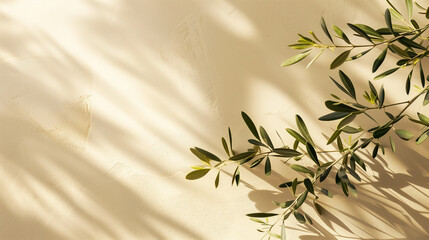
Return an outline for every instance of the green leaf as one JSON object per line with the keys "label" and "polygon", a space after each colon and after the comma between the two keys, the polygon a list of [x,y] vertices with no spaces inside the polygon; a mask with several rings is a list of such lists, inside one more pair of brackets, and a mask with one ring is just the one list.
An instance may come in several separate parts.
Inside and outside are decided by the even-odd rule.
{"label": "green leaf", "polygon": [[391,33],[395,35],[395,36],[398,35],[393,29],[391,18],[391,14],[388,8],[387,10],[386,8],[385,13],[385,20],[387,28],[389,29]]}
{"label": "green leaf", "polygon": [[407,141],[411,139],[413,136],[414,135],[410,132],[406,130],[402,129],[396,129],[395,132],[400,138]]}
{"label": "green leaf", "polygon": [[341,65],[346,61],[351,51],[352,50],[347,50],[345,51],[338,56],[333,61],[330,66],[330,69],[333,69],[340,66]]}
{"label": "green leaf", "polygon": [[332,168],[333,167],[330,167],[326,169],[320,176],[320,177],[319,181],[322,182],[327,178]]}
{"label": "green leaf", "polygon": [[339,89],[348,95],[351,96],[349,92],[341,85],[331,77],[330,78]]}
{"label": "green leaf", "polygon": [[196,170],[191,172],[187,174],[185,178],[188,180],[195,180],[200,178],[206,175],[210,170],[211,169],[198,169],[200,170]]}
{"label": "green leaf", "polygon": [[268,146],[272,149],[274,148],[273,144],[270,138],[265,129],[261,126],[260,127],[260,133],[262,138],[267,145],[268,143]]}
{"label": "green leaf", "polygon": [[253,122],[249,116],[244,112],[241,112],[242,117],[249,129],[255,137],[259,140],[261,140],[259,136],[258,132]]}
{"label": "green leaf", "polygon": [[222,160],[219,158],[215,155],[203,149],[196,147],[195,148],[195,149],[209,159],[220,162]]}
{"label": "green leaf", "polygon": [[346,127],[342,128],[342,131],[347,133],[350,134],[354,134],[358,133],[362,131],[362,129],[358,129],[350,126],[345,126]]}
{"label": "green leaf", "polygon": [[218,188],[220,176],[220,171],[219,171],[216,177],[215,182],[215,188]]}
{"label": "green leaf", "polygon": [[325,106],[329,109],[336,112],[346,112],[350,113],[351,112],[355,112],[359,111],[359,110],[349,106],[342,103],[337,102],[328,100],[329,101],[325,101]]}
{"label": "green leaf", "polygon": [[265,164],[265,175],[267,176],[271,175],[271,163],[269,157],[267,156]]}
{"label": "green leaf", "polygon": [[371,38],[367,35],[367,33],[360,28],[353,24],[347,23],[348,26],[360,36],[364,38],[370,42],[372,43],[372,42]]}
{"label": "green leaf", "polygon": [[337,140],[337,137],[341,134],[342,130],[341,129],[337,129],[328,140],[327,145],[331,144],[336,138]]}
{"label": "green leaf", "polygon": [[356,171],[352,169],[347,166],[346,165],[346,169],[349,171],[350,175],[352,175],[356,180],[361,181],[361,180],[360,176],[356,173]]}
{"label": "green leaf", "polygon": [[333,43],[333,40],[326,26],[326,23],[323,17],[321,17],[321,22],[320,20],[321,27],[324,32],[328,38],[329,38],[332,43]]}
{"label": "green leaf", "polygon": [[392,127],[389,126],[385,127],[381,127],[374,131],[373,133],[373,137],[375,138],[379,138],[385,135],[391,128]]}
{"label": "green leaf", "polygon": [[348,91],[350,96],[354,99],[356,99],[355,89],[351,80],[350,79],[343,71],[339,70],[339,75],[341,80],[343,84],[346,88]]}
{"label": "green leaf", "polygon": [[303,223],[302,224],[306,222],[305,217],[303,215],[296,211],[294,211],[294,215],[296,219],[299,223]]}
{"label": "green leaf", "polygon": [[313,144],[314,144],[312,139],[304,122],[300,116],[298,115],[296,115],[296,123],[299,130],[305,139],[309,142]]}
{"label": "green leaf", "polygon": [[314,189],[313,184],[310,179],[306,178],[305,180],[304,178],[304,184],[307,190],[314,195]]}
{"label": "green leaf", "polygon": [[301,155],[303,154],[297,151],[292,149],[280,148],[275,148],[277,149],[272,150],[276,153],[282,156],[283,157],[296,157]]}
{"label": "green leaf", "polygon": [[351,44],[350,40],[348,38],[344,32],[338,27],[334,25],[332,25],[332,26],[334,30],[338,35],[341,39],[343,39],[346,43]]}
{"label": "green leaf", "polygon": [[311,143],[307,142],[306,144],[306,148],[310,158],[319,166],[320,166],[319,160],[318,159],[317,154],[314,148]]}
{"label": "green leaf", "polygon": [[407,11],[408,13],[408,17],[411,21],[412,18],[413,12],[413,5],[412,0],[405,0],[406,4]]}
{"label": "green leaf", "polygon": [[395,154],[396,150],[395,144],[391,136],[389,136],[390,144],[393,154],[394,152]]}
{"label": "green leaf", "polygon": [[385,59],[387,53],[387,49],[389,48],[385,48],[382,52],[375,60],[373,64],[372,71],[373,73],[376,72]]}
{"label": "green leaf", "polygon": [[300,142],[304,144],[306,143],[306,140],[298,133],[294,130],[289,128],[287,128],[286,131],[293,137]]}
{"label": "green leaf", "polygon": [[425,14],[426,18],[429,19],[429,7],[428,7]]}
{"label": "green leaf", "polygon": [[426,50],[426,48],[419,44],[405,37],[402,37],[398,39],[398,43],[399,42],[405,46],[407,47],[420,49],[422,50]]}
{"label": "green leaf", "polygon": [[296,189],[299,183],[300,183],[302,182],[298,182],[297,179],[296,177],[292,183],[292,191],[294,196],[296,193]]}
{"label": "green leaf", "polygon": [[281,232],[281,240],[286,240],[286,234],[284,220],[282,221]]}
{"label": "green leaf", "polygon": [[312,225],[313,225],[313,223],[312,219],[309,217],[310,216],[304,213],[305,218],[307,221],[308,222]]}
{"label": "green leaf", "polygon": [[294,209],[298,209],[305,201],[307,197],[308,193],[308,190],[305,190],[298,198],[294,207]]}
{"label": "green leaf", "polygon": [[324,188],[321,188],[321,193],[329,197],[329,198],[333,198],[333,194],[328,190]]}
{"label": "green leaf", "polygon": [[372,155],[373,158],[377,158],[376,157],[378,153],[379,145],[377,144],[374,148]]}
{"label": "green leaf", "polygon": [[367,50],[366,50],[351,57],[346,60],[348,61],[355,60],[363,56],[372,50],[373,49],[369,49]]}
{"label": "green leaf", "polygon": [[190,148],[190,151],[201,160],[209,165],[210,165],[209,160],[206,156],[194,148]]}
{"label": "green leaf", "polygon": [[221,137],[223,138],[220,140],[222,140],[222,144],[224,148],[224,149],[228,156],[230,156],[230,153],[226,142],[225,138]]}
{"label": "green leaf", "polygon": [[237,154],[231,157],[230,156],[230,160],[241,160],[249,157],[255,154],[255,152],[253,151],[248,151],[250,152],[245,152]]}
{"label": "green leaf", "polygon": [[314,174],[312,171],[305,167],[297,164],[291,164],[290,167],[294,170],[299,172],[306,173],[311,175],[315,175]]}
{"label": "green leaf", "polygon": [[305,58],[310,54],[311,50],[310,50],[303,52],[290,58],[289,58],[282,63],[281,66],[282,67],[289,66],[299,62]]}
{"label": "green leaf", "polygon": [[337,127],[337,129],[340,129],[350,123],[355,119],[356,116],[357,115],[352,113],[347,116],[347,117],[340,121],[340,122]]}
{"label": "green leaf", "polygon": [[265,218],[269,217],[276,216],[279,214],[273,213],[248,213],[250,214],[246,214],[246,216],[256,218]]}
{"label": "green leaf", "polygon": [[427,91],[424,98],[423,105],[424,106],[426,106],[429,102],[429,91]]}
{"label": "green leaf", "polygon": [[419,61],[420,73],[421,84],[423,88],[425,86],[425,82],[424,73],[422,65],[422,61]]}
{"label": "green leaf", "polygon": [[232,146],[232,136],[230,127],[228,127],[228,133],[229,137],[230,147],[231,154],[235,154],[234,153]]}
{"label": "green leaf", "polygon": [[419,118],[424,124],[429,125],[429,117],[428,117],[425,115],[421,113],[417,113],[417,114]]}
{"label": "green leaf", "polygon": [[[289,181],[291,182],[286,182],[279,185],[280,188],[292,187],[293,183],[293,181]],[[302,181],[297,181],[297,185],[298,184],[302,183]]]}
{"label": "green leaf", "polygon": [[237,186],[238,186],[240,177],[240,174],[239,169],[240,165],[238,165],[233,174],[232,179],[231,185],[235,184],[234,183],[235,180]]}
{"label": "green leaf", "polygon": [[413,68],[408,75],[406,82],[406,91],[407,95],[408,95],[410,91],[411,81],[413,72]]}
{"label": "green leaf", "polygon": [[319,118],[319,120],[324,121],[331,121],[341,119],[349,115],[349,113],[347,112],[334,112],[330,113]]}
{"label": "green leaf", "polygon": [[262,146],[268,148],[268,146],[263,143],[260,142],[260,141],[253,139],[249,139],[248,142],[256,146]]}
{"label": "green leaf", "polygon": [[429,130],[427,130],[421,134],[416,140],[416,144],[420,144],[424,142],[428,137],[429,139]]}
{"label": "green leaf", "polygon": [[383,85],[382,85],[380,89],[379,95],[379,99],[378,106],[380,110],[383,106],[385,97],[385,91]]}
{"label": "green leaf", "polygon": [[253,168],[257,166],[262,162],[265,157],[265,156],[262,157],[257,159],[251,164],[250,168]]}
{"label": "green leaf", "polygon": [[349,182],[347,183],[349,192],[355,197],[357,197],[357,191],[355,186]]}
{"label": "green leaf", "polygon": [[374,78],[374,80],[378,80],[387,76],[395,72],[400,68],[398,67],[394,68],[393,68],[386,71],[378,75]]}
{"label": "green leaf", "polygon": [[362,30],[367,34],[376,38],[383,39],[384,39],[384,37],[374,29],[371,27],[367,25],[363,24],[353,24]]}

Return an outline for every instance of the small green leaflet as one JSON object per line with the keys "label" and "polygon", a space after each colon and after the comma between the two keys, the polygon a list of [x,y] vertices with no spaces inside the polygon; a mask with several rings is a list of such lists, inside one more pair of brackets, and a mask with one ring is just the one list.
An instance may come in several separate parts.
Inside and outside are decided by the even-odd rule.
{"label": "small green leaflet", "polygon": [[259,136],[258,132],[253,122],[250,118],[245,112],[241,112],[242,117],[249,129],[255,137],[259,140],[261,140]]}
{"label": "small green leaflet", "polygon": [[345,51],[338,56],[338,57],[334,59],[330,66],[330,69],[336,69],[334,68],[338,67],[344,63],[347,59],[351,51],[352,50],[347,50]]}
{"label": "small green leaflet", "polygon": [[261,136],[265,143],[269,145],[268,146],[272,149],[274,148],[273,144],[268,134],[265,129],[261,126],[260,125],[260,130],[259,128]]}
{"label": "small green leaflet", "polygon": [[305,190],[298,198],[294,207],[296,209],[297,209],[304,203],[306,199],[308,194],[308,190]]}
{"label": "small green leaflet", "polygon": [[397,68],[393,68],[386,71],[378,75],[374,78],[374,80],[378,80],[387,76],[397,71],[400,67],[395,67]]}
{"label": "small green leaflet", "polygon": [[396,150],[395,144],[391,136],[389,136],[390,144],[393,154],[394,152],[395,154]]}
{"label": "small green leaflet", "polygon": [[373,73],[376,72],[381,65],[385,59],[387,53],[387,49],[389,48],[385,48],[382,52],[375,60],[373,64],[372,71]]}
{"label": "small green leaflet", "polygon": [[221,142],[222,140],[222,144],[224,148],[224,149],[228,156],[230,156],[230,153],[226,142],[225,138],[222,137]]}
{"label": "small green leaflet", "polygon": [[215,188],[217,188],[219,184],[220,175],[220,171],[219,171],[216,177],[215,182]]}
{"label": "small green leaflet", "polygon": [[367,40],[372,43],[372,40],[371,39],[365,31],[355,25],[348,23],[347,25],[359,35]]}
{"label": "small green leaflet", "polygon": [[408,75],[406,82],[406,87],[405,87],[407,95],[409,94],[411,85],[411,81],[413,72],[413,68]]}
{"label": "small green leaflet", "polygon": [[219,158],[215,155],[203,149],[196,147],[195,148],[195,149],[209,159],[220,162],[222,160]]}
{"label": "small green leaflet", "polygon": [[338,27],[334,25],[332,25],[332,26],[334,30],[338,35],[341,39],[343,39],[346,43],[351,44],[350,40],[348,38],[344,32]]}
{"label": "small green leaflet", "polygon": [[200,178],[206,175],[210,170],[211,169],[198,169],[200,170],[196,170],[191,172],[186,175],[186,179],[189,180],[195,180]]}
{"label": "small green leaflet", "polygon": [[250,214],[246,214],[246,216],[256,218],[265,218],[269,217],[276,216],[279,214],[273,213],[248,213]]}
{"label": "small green leaflet", "polygon": [[429,117],[428,117],[425,115],[421,113],[417,113],[418,117],[419,117],[420,121],[422,121],[424,124],[429,125]]}
{"label": "small green leaflet", "polygon": [[424,106],[426,106],[429,102],[429,91],[427,91],[424,98],[423,105]]}
{"label": "small green leaflet", "polygon": [[354,99],[356,99],[355,89],[351,80],[350,79],[343,71],[339,70],[339,75],[341,80],[343,84],[347,90],[350,96]]}
{"label": "small green leaflet", "polygon": [[312,139],[304,122],[300,116],[298,115],[296,115],[296,120],[297,126],[299,130],[305,139],[309,142],[313,144],[314,144]]}
{"label": "small green leaflet", "polygon": [[387,28],[391,31],[390,32],[396,36],[398,35],[393,29],[391,18],[391,14],[388,8],[387,10],[386,8],[385,13],[385,20]]}
{"label": "small green leaflet", "polygon": [[317,154],[314,148],[311,144],[312,143],[307,142],[306,144],[306,148],[309,156],[319,167],[320,165],[319,161],[317,155]]}
{"label": "small green leaflet", "polygon": [[324,32],[328,38],[329,38],[332,43],[333,43],[333,40],[327,28],[326,23],[323,17],[321,17],[321,22],[320,20],[321,27]]}
{"label": "small green leaflet", "polygon": [[421,82],[422,87],[425,87],[425,82],[424,73],[422,65],[422,61],[419,61],[420,72],[420,76]]}
{"label": "small green leaflet", "polygon": [[411,139],[413,136],[414,135],[410,132],[406,130],[402,129],[396,129],[395,132],[400,138],[407,141]]}
{"label": "small green leaflet", "polygon": [[308,51],[303,52],[288,59],[284,61],[281,65],[281,67],[289,66],[299,62],[305,58],[310,54],[311,50],[306,50]]}
{"label": "small green leaflet", "polygon": [[280,148],[275,148],[277,149],[272,150],[276,153],[284,157],[296,157],[301,155],[303,154],[297,151],[292,149]]}
{"label": "small green leaflet", "polygon": [[429,129],[427,130],[420,135],[416,140],[416,144],[420,144],[424,142],[429,136]]}
{"label": "small green leaflet", "polygon": [[306,143],[306,140],[298,133],[294,130],[289,128],[287,128],[286,131],[293,137],[300,142],[304,144]]}
{"label": "small green leaflet", "polygon": [[310,193],[314,194],[314,189],[313,184],[310,179],[306,178],[305,180],[304,178],[304,184],[306,188]]}
{"label": "small green leaflet", "polygon": [[373,137],[375,138],[379,138],[385,135],[391,128],[390,126],[388,127],[381,127],[374,131],[373,133]]}
{"label": "small green leaflet", "polygon": [[267,156],[265,164],[265,175],[267,176],[271,175],[271,163],[269,157]]}
{"label": "small green leaflet", "polygon": [[330,113],[319,118],[319,120],[324,121],[331,121],[341,119],[349,115],[349,113],[347,112],[334,112]]}

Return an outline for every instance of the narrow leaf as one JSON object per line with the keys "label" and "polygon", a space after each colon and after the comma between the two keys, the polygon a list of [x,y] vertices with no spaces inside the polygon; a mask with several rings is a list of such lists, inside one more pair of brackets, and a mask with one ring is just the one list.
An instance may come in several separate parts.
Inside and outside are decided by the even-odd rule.
{"label": "narrow leaf", "polygon": [[407,95],[409,94],[411,85],[411,81],[413,72],[413,68],[408,75],[406,82],[406,87],[405,87]]}
{"label": "narrow leaf", "polygon": [[327,26],[326,28],[326,23],[323,17],[321,17],[321,22],[320,20],[321,27],[326,35],[330,40],[333,44],[333,40],[329,32]]}
{"label": "narrow leaf", "polygon": [[276,216],[279,214],[273,213],[249,213],[251,214],[246,214],[246,216],[256,218],[265,218],[269,217]]}
{"label": "narrow leaf", "polygon": [[378,106],[380,110],[383,106],[385,97],[385,91],[383,85],[382,85],[379,92],[379,97]]}
{"label": "narrow leaf", "polygon": [[228,156],[230,156],[230,152],[229,151],[225,138],[222,137],[221,141],[222,139],[222,144],[224,149]]}
{"label": "narrow leaf", "polygon": [[424,142],[428,137],[429,139],[429,130],[427,130],[421,134],[416,140],[416,144],[420,144]]}
{"label": "narrow leaf", "polygon": [[370,37],[369,37],[367,33],[357,26],[353,24],[347,23],[348,26],[359,35],[367,40],[372,43],[372,41]]}
{"label": "narrow leaf", "polygon": [[277,149],[272,150],[276,153],[282,156],[283,157],[296,157],[301,155],[303,154],[297,151],[292,149],[280,148],[275,148]]}
{"label": "narrow leaf", "polygon": [[298,133],[294,130],[289,128],[287,128],[286,131],[293,137],[300,142],[304,144],[306,143],[306,140]]}
{"label": "narrow leaf", "polygon": [[298,198],[294,207],[296,209],[297,209],[304,203],[306,199],[308,194],[308,190],[305,190]]}
{"label": "narrow leaf", "polygon": [[309,142],[313,144],[314,144],[312,139],[304,122],[300,116],[298,115],[296,115],[296,120],[297,126],[299,130],[305,139]]}
{"label": "narrow leaf", "polygon": [[343,71],[339,70],[339,75],[341,80],[343,84],[346,88],[350,94],[350,96],[354,99],[356,99],[355,89],[351,80],[350,79]]}
{"label": "narrow leaf", "polygon": [[303,215],[296,211],[294,211],[294,215],[296,219],[299,223],[303,223],[302,224],[306,222],[305,217]]}
{"label": "narrow leaf", "polygon": [[334,30],[338,35],[341,39],[343,39],[346,43],[351,44],[350,40],[348,38],[344,32],[338,27],[334,25],[332,25],[332,26]]}
{"label": "narrow leaf", "polygon": [[372,71],[373,73],[376,72],[385,59],[387,53],[387,49],[389,48],[385,48],[382,52],[375,60],[373,64]]}
{"label": "narrow leaf", "polygon": [[304,178],[304,184],[306,188],[310,193],[314,194],[314,189],[313,184],[310,179],[306,178],[305,180]]}
{"label": "narrow leaf", "polygon": [[267,176],[271,175],[271,163],[269,157],[267,156],[265,164],[265,175]]}
{"label": "narrow leaf", "polygon": [[349,115],[349,113],[347,112],[334,112],[330,113],[319,118],[319,120],[324,121],[331,121],[341,119]]}
{"label": "narrow leaf", "polygon": [[191,172],[187,174],[185,178],[188,180],[195,180],[200,178],[206,175],[210,170],[211,169],[198,169],[200,170],[196,170]]}
{"label": "narrow leaf", "polygon": [[327,178],[332,168],[333,167],[330,167],[324,171],[320,176],[320,177],[319,181],[322,182]]}
{"label": "narrow leaf", "polygon": [[272,149],[274,148],[273,144],[270,138],[265,129],[261,126],[260,125],[260,130],[259,128],[261,136],[265,143],[269,145],[268,146]]}
{"label": "narrow leaf", "polygon": [[395,132],[400,138],[407,141],[411,139],[413,136],[414,135],[410,132],[406,130],[402,129],[396,129]]}
{"label": "narrow leaf", "polygon": [[385,13],[385,20],[387,28],[389,29],[391,33],[395,35],[395,36],[398,35],[393,29],[391,18],[391,14],[388,8],[387,10],[386,8]]}
{"label": "narrow leaf", "polygon": [[419,118],[424,124],[429,125],[429,117],[428,117],[425,115],[421,113],[417,113]]}
{"label": "narrow leaf", "polygon": [[315,175],[314,174],[312,171],[305,167],[297,164],[293,164],[289,166],[291,167],[291,168],[296,171],[309,174],[311,175]]}
{"label": "narrow leaf", "polygon": [[374,131],[373,133],[373,137],[375,138],[379,138],[385,135],[391,128],[390,126],[388,127],[381,127]]}
{"label": "narrow leaf", "polygon": [[398,67],[394,68],[393,68],[386,71],[378,75],[374,78],[374,80],[378,80],[387,76],[395,72],[400,68]]}
{"label": "narrow leaf", "polygon": [[391,136],[389,136],[390,144],[393,154],[394,152],[395,154],[396,150],[395,144]]}
{"label": "narrow leaf", "polygon": [[310,51],[306,51],[285,60],[281,65],[281,67],[289,66],[299,62],[305,58],[309,55],[311,51],[309,50]]}
{"label": "narrow leaf", "polygon": [[420,76],[421,82],[422,87],[425,87],[425,82],[424,73],[422,65],[422,61],[419,61],[420,72]]}
{"label": "narrow leaf", "polygon": [[429,91],[427,91],[424,98],[423,105],[424,106],[426,106],[429,102]]}
{"label": "narrow leaf", "polygon": [[259,136],[258,132],[253,122],[250,118],[245,112],[241,112],[242,117],[249,129],[255,137],[259,140],[261,140]]}
{"label": "narrow leaf", "polygon": [[330,66],[330,69],[333,69],[340,66],[341,65],[346,61],[351,51],[352,50],[347,50],[345,51],[338,56],[333,61]]}
{"label": "narrow leaf", "polygon": [[319,160],[318,159],[317,154],[314,148],[311,144],[312,143],[307,142],[306,144],[306,148],[310,158],[319,166],[320,166]]}
{"label": "narrow leaf", "polygon": [[412,18],[413,12],[413,5],[412,0],[405,0],[406,4],[407,11],[408,13],[408,17],[411,21]]}
{"label": "narrow leaf", "polygon": [[220,171],[219,171],[216,177],[215,182],[215,188],[217,188],[219,184],[220,175]]}
{"label": "narrow leaf", "polygon": [[217,157],[217,156],[203,149],[196,147],[194,148],[202,154],[209,159],[220,162],[221,160],[221,159]]}

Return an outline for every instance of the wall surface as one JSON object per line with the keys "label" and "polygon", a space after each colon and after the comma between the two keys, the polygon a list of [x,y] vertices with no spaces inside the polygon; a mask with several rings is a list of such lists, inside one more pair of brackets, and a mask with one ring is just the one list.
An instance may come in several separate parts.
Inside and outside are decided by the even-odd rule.
{"label": "wall surface", "polygon": [[[216,240],[259,239],[263,236],[255,230],[260,226],[246,217],[246,212],[277,211],[271,201],[285,201],[289,195],[277,185],[297,175],[277,161],[273,163],[276,171],[266,179],[261,168],[241,170],[242,182],[239,187],[230,187],[231,168],[221,174],[219,189],[214,189],[215,172],[197,181],[184,180],[191,166],[200,164],[188,149],[195,145],[219,154],[222,150],[220,138],[227,135],[227,127],[231,126],[236,150],[244,150],[250,134],[240,117],[240,111],[246,111],[258,125],[263,125],[272,136],[277,130],[286,141],[291,142],[283,128],[295,126],[295,113],[302,116],[322,148],[326,140],[321,131],[331,132],[334,125],[319,122],[317,118],[327,112],[323,102],[331,92],[339,94],[327,77],[338,73],[328,70],[329,62],[337,53],[326,53],[307,70],[304,63],[288,68],[280,68],[280,62],[297,52],[286,47],[297,39],[296,33],[307,33],[310,29],[323,36],[319,23],[321,15],[329,24],[335,24],[345,29],[347,22],[384,26],[382,14],[387,5],[383,0],[299,0],[57,0],[53,1],[3,0],[0,4],[0,72],[1,78],[0,99],[0,239],[126,239],[187,239]],[[288,239],[312,240],[317,239],[427,239],[429,220],[429,178],[428,145],[418,148],[412,143],[403,144],[398,142],[396,155],[388,153],[378,160],[368,160],[368,174],[357,185],[360,196],[346,198],[330,179],[335,199],[321,197],[320,202],[327,212],[325,216],[319,217],[310,203],[302,207],[313,219],[314,226],[298,224],[292,217],[287,222]],[[367,57],[342,67],[354,81],[358,91],[366,90],[371,75],[369,66],[381,50],[376,50]],[[379,87],[385,82],[388,101],[407,99],[402,89],[405,71],[391,79],[374,83]],[[389,58],[387,63],[394,64],[397,60]],[[427,109],[416,107],[419,111],[428,113]]]}

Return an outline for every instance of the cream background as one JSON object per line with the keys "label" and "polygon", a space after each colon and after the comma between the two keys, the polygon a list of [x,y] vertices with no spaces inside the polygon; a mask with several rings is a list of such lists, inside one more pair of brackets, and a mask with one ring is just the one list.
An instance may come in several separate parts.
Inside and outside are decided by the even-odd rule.
{"label": "cream background", "polygon": [[[338,92],[329,81],[328,75],[337,76],[328,70],[329,61],[335,54],[326,54],[308,70],[301,64],[288,68],[278,67],[282,61],[296,52],[286,47],[297,39],[296,34],[312,30],[322,36],[319,24],[320,16],[324,16],[329,25],[334,23],[345,29],[345,22],[383,24],[382,16],[386,3],[380,0],[327,0],[321,1],[299,0],[58,0],[54,1],[4,0],[0,3],[0,69],[2,86],[0,90],[0,190],[0,239],[259,239],[258,224],[248,220],[245,213],[261,211],[275,211],[271,200],[283,201],[288,196],[276,187],[294,173],[275,163],[279,170],[268,179],[263,177],[262,168],[251,170],[242,169],[242,184],[238,187],[230,187],[230,178],[223,174],[219,189],[213,189],[214,174],[193,182],[183,179],[192,166],[200,163],[189,151],[189,147],[199,146],[217,153],[221,152],[220,138],[227,135],[227,127],[231,125],[236,149],[243,150],[250,135],[240,117],[240,111],[246,111],[257,124],[262,124],[274,137],[276,129],[287,140],[284,128],[294,126],[294,114],[301,114],[322,147],[325,141],[319,130],[331,131],[331,125],[315,120],[326,112],[322,101],[332,92]],[[337,187],[330,188],[336,195],[333,200],[321,197],[321,204],[330,212],[321,219],[308,204],[303,207],[316,223],[312,226],[298,224],[292,217],[288,221],[288,239],[427,239],[429,222],[428,145],[417,148],[412,144],[402,144],[398,142],[398,153],[394,156],[388,154],[379,161],[369,161],[370,175],[358,184],[359,198],[345,198]],[[371,55],[341,68],[352,77],[358,90],[364,90],[371,76],[369,67],[379,50]],[[396,83],[386,87],[388,101],[404,99],[403,80],[406,73],[402,71],[389,80]],[[428,112],[417,105],[416,110]]]}

